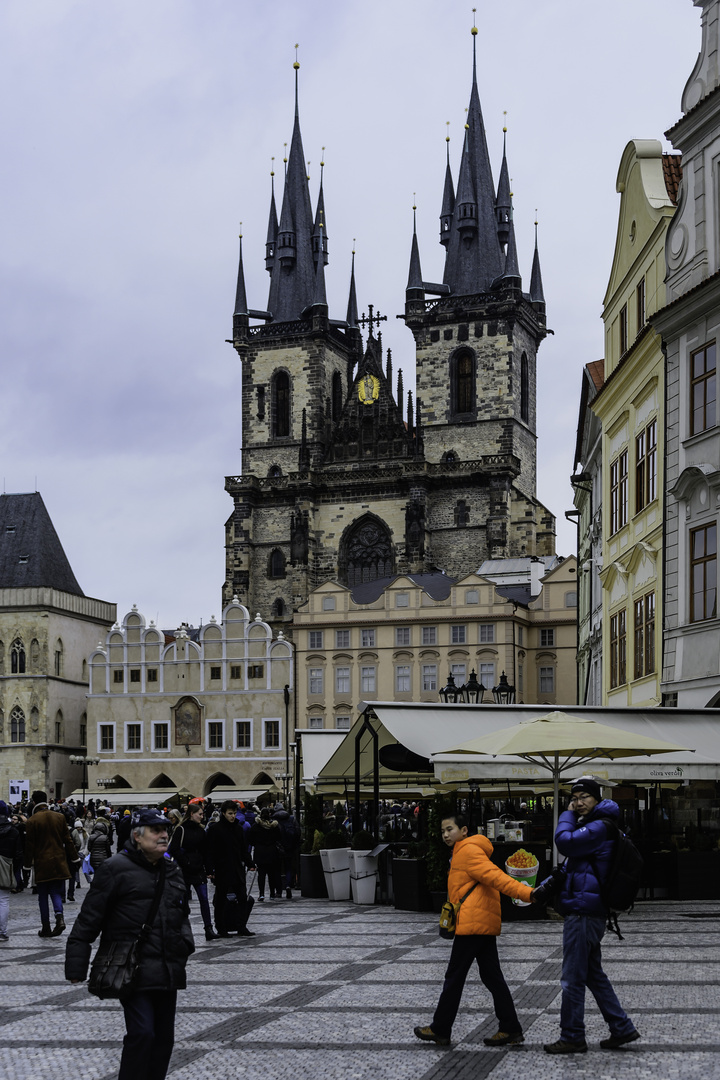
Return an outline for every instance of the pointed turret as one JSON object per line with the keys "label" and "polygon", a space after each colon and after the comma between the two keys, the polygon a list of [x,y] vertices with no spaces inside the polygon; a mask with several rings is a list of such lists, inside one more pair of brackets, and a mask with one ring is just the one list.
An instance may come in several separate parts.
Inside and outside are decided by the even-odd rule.
{"label": "pointed turret", "polygon": [[[328,308],[325,281],[325,260],[318,257],[312,302],[313,316],[318,315],[328,316]],[[318,225],[320,242],[320,251],[323,251],[322,244],[324,227],[321,215]]]}
{"label": "pointed turret", "polygon": [[495,204],[498,238],[500,243],[503,247],[507,244],[510,230],[511,196],[509,174],[506,153],[506,136],[507,128],[503,126],[503,155]]}
{"label": "pointed turret", "polygon": [[392,366],[392,354],[391,349],[387,349],[386,374],[386,379],[389,391],[392,397],[392,375],[393,371]]}
{"label": "pointed turret", "polygon": [[546,310],[538,247],[538,224],[536,220],[535,225],[535,246],[532,266],[530,288],[530,298],[533,305],[540,315],[544,316]]}
{"label": "pointed turret", "polygon": [[[325,214],[323,183],[324,160],[321,160],[320,184],[313,233],[313,258],[316,268],[319,260],[320,252],[322,252],[324,265],[328,264],[328,247],[327,226]],[[323,158],[325,148],[323,146]]]}
{"label": "pointed turret", "polygon": [[349,329],[358,328],[358,310],[355,279],[355,250],[352,251],[351,274],[349,292],[346,321]]}
{"label": "pointed turret", "polygon": [[413,427],[414,415],[413,398],[412,391],[408,391],[407,404],[407,428],[408,436],[412,435]]}
{"label": "pointed turret", "polygon": [[455,204],[455,194],[449,156],[449,146],[450,138],[448,134],[446,137],[446,152],[447,156],[444,188],[440,220],[440,243],[446,247],[448,246],[450,239],[450,234]]}
{"label": "pointed turret", "polygon": [[234,312],[234,316],[242,315],[247,316],[248,312],[245,283],[242,250],[242,231],[239,235],[239,257],[236,293]]}
{"label": "pointed turret", "polygon": [[277,242],[278,226],[274,187],[274,167],[271,171],[271,201],[269,214],[266,247],[266,256],[265,261],[267,270],[271,275],[275,264],[275,254]]}
{"label": "pointed turret", "polygon": [[403,375],[402,368],[399,368],[397,378],[397,387],[396,400],[399,408],[402,410],[404,393],[403,384]]}
{"label": "pointed turret", "polygon": [[423,285],[416,226],[416,206],[413,206],[413,233],[408,280],[406,290],[406,303],[417,301],[424,304],[425,298],[425,293]]}
{"label": "pointed turret", "polygon": [[[512,202],[508,222],[508,230],[507,249],[505,257],[505,265],[502,277],[503,284],[509,287],[521,289],[522,284],[518,260],[514,226]],[[510,197],[512,200],[512,193]]]}
{"label": "pointed turret", "polygon": [[274,270],[271,279],[268,307],[275,323],[298,319],[305,308],[312,304],[315,287],[315,268],[313,259],[312,242],[314,227],[299,120],[298,91],[298,64],[295,60],[295,109],[294,124],[286,172],[282,207],[277,235]]}
{"label": "pointed turret", "polygon": [[495,191],[478,91],[475,41],[478,29],[473,26],[473,78],[466,127],[466,132],[446,259],[444,281],[450,287],[452,295],[466,295],[487,291],[493,281],[499,277],[502,269],[501,252],[495,216]]}

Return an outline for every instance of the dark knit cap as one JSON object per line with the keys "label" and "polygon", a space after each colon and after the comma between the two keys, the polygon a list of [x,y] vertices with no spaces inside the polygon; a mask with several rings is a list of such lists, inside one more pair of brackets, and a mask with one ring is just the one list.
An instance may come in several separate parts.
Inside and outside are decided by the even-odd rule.
{"label": "dark knit cap", "polygon": [[574,795],[580,792],[588,793],[599,802],[603,799],[601,788],[595,779],[589,778],[581,778],[574,783],[571,789],[571,794]]}

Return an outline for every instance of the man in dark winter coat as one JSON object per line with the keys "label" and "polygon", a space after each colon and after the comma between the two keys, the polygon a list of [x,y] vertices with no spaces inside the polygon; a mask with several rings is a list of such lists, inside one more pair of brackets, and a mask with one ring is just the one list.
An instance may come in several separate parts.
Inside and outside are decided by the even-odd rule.
{"label": "man in dark winter coat", "polygon": [[9,809],[6,803],[0,799],[0,856],[2,860],[0,867],[0,943],[8,940],[9,897],[15,880],[15,871],[22,861],[22,846],[19,830],[11,824],[8,817]]}
{"label": "man in dark winter coat", "polygon": [[141,947],[138,975],[131,994],[122,999],[127,1032],[125,1036],[118,1080],[164,1080],[172,1054],[177,991],[186,987],[185,969],[188,956],[194,951],[194,943],[184,902],[185,884],[179,866],[165,856],[168,845],[168,820],[158,810],[144,808],[134,813],[131,837],[125,849],[101,864],[67,941],[65,976],[71,983],[78,983],[86,979],[92,942],[102,933],[98,954],[106,954],[113,942],[131,942],[137,938],[143,924],[149,917],[157,889],[162,890],[158,909],[149,938]]}
{"label": "man in dark winter coat", "polygon": [[610,1030],[610,1037],[600,1042],[602,1049],[616,1049],[639,1038],[639,1034],[621,1006],[609,979],[602,969],[600,944],[606,927],[606,912],[601,893],[611,863],[619,816],[619,807],[613,800],[603,799],[600,787],[594,779],[583,777],[571,788],[571,800],[567,810],[560,815],[554,840],[559,852],[566,857],[562,887],[553,905],[564,916],[563,943],[561,1030],[560,1040],[544,1046],[545,1051],[554,1054],[583,1053],[588,1049],[585,1037],[584,1012],[586,987],[590,989]]}
{"label": "man in dark winter coat", "polygon": [[[248,853],[243,826],[236,820],[237,804],[231,800],[226,800],[220,808],[220,819],[208,827],[207,832],[209,861],[212,867],[215,889],[213,904],[215,912],[215,925],[219,936],[224,938],[229,936],[226,912],[229,895],[235,895],[238,903],[247,914],[246,869],[253,868],[254,864]],[[243,923],[238,930],[239,936],[254,936]]]}
{"label": "man in dark winter coat", "polygon": [[[27,875],[34,866],[41,920],[40,937],[58,936],[65,930],[63,907],[64,883],[81,863],[64,815],[48,808],[46,792],[36,791],[32,794],[33,810],[26,824],[24,860],[24,869]],[[49,910],[49,897],[52,901],[56,925],[51,929]]]}

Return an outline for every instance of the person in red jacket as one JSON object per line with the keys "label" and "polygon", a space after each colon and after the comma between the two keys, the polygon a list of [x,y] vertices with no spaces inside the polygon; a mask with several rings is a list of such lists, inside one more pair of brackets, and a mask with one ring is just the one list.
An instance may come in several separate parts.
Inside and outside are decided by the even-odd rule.
{"label": "person in red jacket", "polygon": [[477,962],[481,980],[492,996],[499,1029],[494,1035],[484,1039],[485,1045],[494,1047],[523,1042],[524,1037],[511,995],[500,966],[496,940],[501,931],[500,893],[528,902],[532,901],[533,889],[510,877],[491,862],[493,846],[484,835],[468,835],[467,821],[461,814],[444,817],[441,823],[443,841],[453,850],[448,880],[448,899],[455,904],[462,902],[457,914],[455,935],[441,995],[430,1026],[413,1028],[418,1039],[449,1046],[452,1027],[458,1011],[465,982],[473,960]]}

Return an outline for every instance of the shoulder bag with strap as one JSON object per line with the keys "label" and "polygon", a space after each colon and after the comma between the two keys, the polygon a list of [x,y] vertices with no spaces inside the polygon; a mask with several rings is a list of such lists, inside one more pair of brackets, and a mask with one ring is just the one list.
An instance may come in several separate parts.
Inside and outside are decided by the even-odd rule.
{"label": "shoulder bag with strap", "polygon": [[439,928],[439,933],[442,938],[449,939],[454,938],[456,932],[457,918],[460,908],[464,902],[477,886],[478,882],[476,881],[457,904],[447,900],[443,905],[441,909]]}
{"label": "shoulder bag with strap", "polygon": [[89,976],[88,989],[90,993],[101,998],[126,998],[132,993],[139,969],[142,949],[152,930],[152,925],[157,915],[164,890],[167,861],[163,858],[159,869],[154,898],[146,920],[143,924],[137,937],[131,942],[112,941],[104,948],[100,947],[93,961]]}

